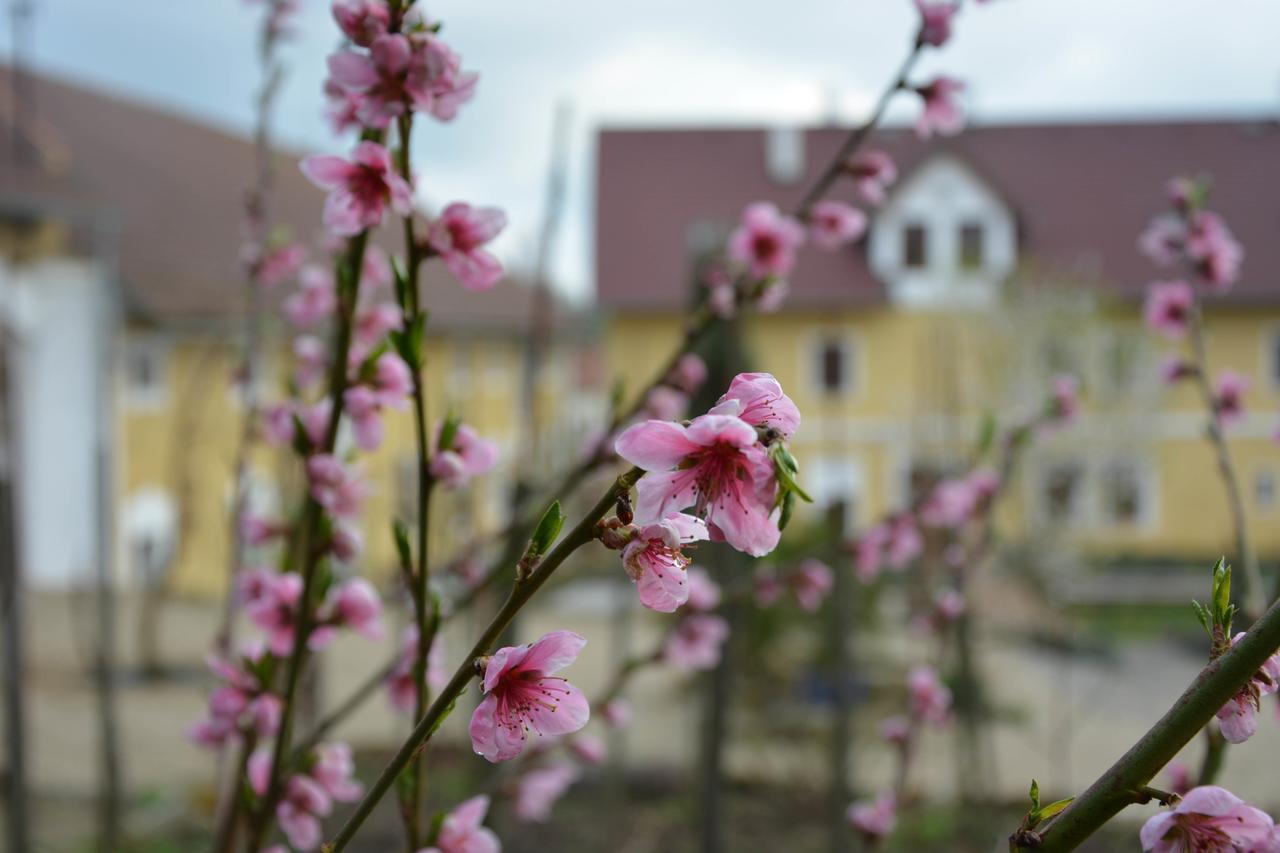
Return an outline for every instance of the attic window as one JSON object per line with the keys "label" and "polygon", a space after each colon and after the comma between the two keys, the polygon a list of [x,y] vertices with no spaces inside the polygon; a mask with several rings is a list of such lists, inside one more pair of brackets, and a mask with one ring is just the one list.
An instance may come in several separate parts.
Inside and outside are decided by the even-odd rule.
{"label": "attic window", "polygon": [[798,183],[803,176],[805,165],[804,134],[800,128],[792,127],[778,127],[767,130],[765,138],[765,166],[768,177],[776,183],[785,185]]}
{"label": "attic window", "polygon": [[925,227],[919,223],[910,223],[903,230],[903,263],[905,267],[912,269],[921,269],[927,265],[927,233]]}
{"label": "attic window", "polygon": [[961,225],[959,233],[959,264],[961,269],[970,271],[980,269],[984,263],[984,230],[981,224],[973,222],[966,222]]}

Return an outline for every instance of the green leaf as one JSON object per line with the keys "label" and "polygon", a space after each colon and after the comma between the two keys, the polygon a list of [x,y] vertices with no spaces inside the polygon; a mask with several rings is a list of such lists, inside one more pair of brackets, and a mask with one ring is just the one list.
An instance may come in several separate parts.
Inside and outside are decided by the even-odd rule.
{"label": "green leaf", "polygon": [[1032,804],[1032,810],[1036,811],[1040,809],[1040,792],[1037,780],[1033,779],[1031,782],[1029,793],[1030,800]]}
{"label": "green leaf", "polygon": [[778,523],[779,530],[784,530],[789,523],[795,506],[796,492],[792,491],[788,491],[782,496],[781,503],[781,512]]}
{"label": "green leaf", "polygon": [[446,415],[442,424],[439,439],[437,443],[437,451],[447,451],[452,449],[458,430],[461,424],[461,418],[457,416],[454,412],[450,411]]}
{"label": "green leaf", "polygon": [[616,415],[620,410],[625,400],[626,387],[624,378],[618,377],[613,381],[610,391],[609,409],[612,415]]}
{"label": "green leaf", "polygon": [[1208,635],[1212,638],[1213,634],[1213,618],[1208,609],[1197,601],[1193,600],[1191,604],[1196,615]]}
{"label": "green leaf", "polygon": [[408,308],[408,284],[407,279],[398,258],[393,256],[390,260],[394,281],[397,304],[404,308]]}
{"label": "green leaf", "polygon": [[812,503],[813,499],[808,495],[798,483],[795,478],[797,466],[794,457],[784,448],[779,444],[770,449],[770,454],[773,461],[777,478],[784,491],[793,492],[806,502]]}
{"label": "green leaf", "polygon": [[305,457],[310,455],[312,447],[308,431],[300,418],[296,413],[291,416],[293,424],[293,440],[292,445],[295,452],[300,456]]}
{"label": "green leaf", "polygon": [[535,558],[544,555],[558,536],[564,524],[565,518],[559,502],[555,501],[548,508],[543,515],[533,533],[526,551],[526,557]]}
{"label": "green leaf", "polygon": [[407,567],[412,566],[412,560],[408,528],[400,519],[395,519],[392,524],[393,534],[398,555],[402,566]]}
{"label": "green leaf", "polygon": [[1231,603],[1231,580],[1232,570],[1230,565],[1225,562],[1225,557],[1220,557],[1213,569],[1213,607],[1214,625],[1229,631],[1233,609]]}
{"label": "green leaf", "polygon": [[1044,820],[1054,816],[1062,811],[1074,801],[1075,797],[1069,797],[1054,802],[1039,809],[1039,820]]}
{"label": "green leaf", "polygon": [[985,455],[991,448],[994,442],[997,431],[997,422],[994,414],[987,412],[984,416],[980,428],[977,449],[979,455]]}

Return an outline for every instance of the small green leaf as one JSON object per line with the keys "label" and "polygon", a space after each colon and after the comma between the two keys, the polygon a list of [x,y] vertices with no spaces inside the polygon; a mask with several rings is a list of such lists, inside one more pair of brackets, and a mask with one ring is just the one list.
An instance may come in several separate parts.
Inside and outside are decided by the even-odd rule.
{"label": "small green leaf", "polygon": [[1213,618],[1208,609],[1197,601],[1193,600],[1191,604],[1196,615],[1208,635],[1212,638],[1213,634]]}
{"label": "small green leaf", "polygon": [[625,400],[626,386],[623,378],[619,377],[612,382],[610,393],[609,408],[611,413],[615,415],[619,412]]}
{"label": "small green leaf", "polygon": [[310,455],[312,447],[308,431],[300,418],[297,414],[293,414],[291,418],[293,425],[293,440],[292,445],[295,452],[300,456],[306,457]]}
{"label": "small green leaf", "polygon": [[565,519],[559,502],[555,501],[547,509],[538,523],[530,540],[525,557],[532,558],[542,557],[548,551],[562,529]]}
{"label": "small green leaf", "polygon": [[408,527],[399,519],[395,519],[392,524],[394,540],[402,567],[408,567],[412,565],[412,561]]}
{"label": "small green leaf", "polygon": [[1062,811],[1073,802],[1074,797],[1069,797],[1054,802],[1039,809],[1039,820],[1044,820],[1054,816]]}
{"label": "small green leaf", "polygon": [[1040,809],[1040,792],[1037,780],[1033,779],[1030,786],[1029,793],[1030,800],[1032,804],[1032,810],[1036,811]]}
{"label": "small green leaf", "polygon": [[442,424],[437,447],[438,451],[447,451],[452,449],[459,428],[461,424],[461,419],[454,412],[450,411],[446,415]]}
{"label": "small green leaf", "polygon": [[778,526],[779,530],[784,530],[789,523],[795,506],[796,492],[792,491],[786,491],[781,500],[781,512],[779,517]]}
{"label": "small green leaf", "polygon": [[404,308],[408,308],[408,282],[398,258],[393,256],[390,260],[394,281],[397,304]]}
{"label": "small green leaf", "polygon": [[778,444],[773,447],[770,452],[772,457],[777,478],[784,491],[793,492],[806,502],[812,504],[813,500],[796,481],[795,476],[797,466],[794,458],[785,448]]}
{"label": "small green leaf", "polygon": [[989,412],[984,415],[982,423],[980,428],[977,449],[979,455],[985,455],[991,448],[995,440],[997,429],[997,422],[994,414]]}

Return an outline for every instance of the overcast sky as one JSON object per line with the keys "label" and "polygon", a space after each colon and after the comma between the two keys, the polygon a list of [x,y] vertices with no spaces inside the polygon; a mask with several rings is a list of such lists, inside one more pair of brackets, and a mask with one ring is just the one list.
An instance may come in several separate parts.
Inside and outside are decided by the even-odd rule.
{"label": "overcast sky", "polygon": [[[580,295],[589,289],[592,132],[602,124],[750,124],[856,120],[888,79],[910,40],[915,14],[909,0],[650,0],[644,4],[613,0],[433,0],[426,9],[445,24],[444,37],[481,76],[478,97],[449,125],[414,134],[424,199],[433,204],[459,199],[505,207],[513,223],[497,249],[515,267],[529,264],[540,213],[554,106],[560,99],[572,102],[574,116],[569,208],[553,272],[564,290]],[[967,81],[969,113],[977,121],[1280,113],[1280,62],[1275,61],[1280,5],[1276,0],[995,0],[963,11],[952,44],[927,58],[920,75],[943,69]],[[34,68],[170,108],[242,132],[251,126],[251,95],[258,82],[253,43],[258,7],[240,0],[34,0],[37,12],[25,52]],[[285,48],[289,75],[276,120],[279,137],[297,147],[340,150],[350,143],[333,139],[321,116],[324,57],[338,42],[326,0],[303,0],[298,37]],[[0,53],[11,56],[13,31],[5,24]],[[894,120],[909,120],[914,105],[907,101]],[[313,223],[295,223],[308,234]]]}

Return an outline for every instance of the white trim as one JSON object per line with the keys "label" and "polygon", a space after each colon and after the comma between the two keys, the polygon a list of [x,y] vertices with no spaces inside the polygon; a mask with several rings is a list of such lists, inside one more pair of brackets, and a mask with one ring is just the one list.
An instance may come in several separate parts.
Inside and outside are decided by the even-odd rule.
{"label": "white trim", "polygon": [[1261,342],[1261,362],[1259,375],[1263,380],[1262,384],[1272,390],[1280,390],[1280,372],[1276,369],[1280,361],[1277,357],[1277,351],[1280,347],[1280,323],[1270,323],[1265,326],[1260,334]]}
{"label": "white trim", "polygon": [[[1034,466],[1030,485],[1032,492],[1028,503],[1032,511],[1032,518],[1036,525],[1077,531],[1090,525],[1090,502],[1091,480],[1087,456],[1070,453],[1039,458]],[[1052,518],[1049,509],[1049,497],[1048,492],[1049,476],[1052,472],[1066,466],[1073,466],[1079,473],[1072,496],[1068,515],[1064,518]]]}
{"label": "white trim", "polygon": [[[1158,529],[1160,516],[1159,495],[1159,476],[1158,467],[1142,454],[1129,453],[1125,455],[1111,454],[1095,461],[1096,477],[1096,486],[1094,490],[1097,500],[1096,527],[1103,532],[1153,533]],[[1130,467],[1135,475],[1139,497],[1139,511],[1137,520],[1132,524],[1125,524],[1110,516],[1107,510],[1108,499],[1105,493],[1108,472],[1117,466]]]}
{"label": "white trim", "polygon": [[[850,327],[832,325],[809,331],[802,339],[800,358],[800,375],[804,377],[812,394],[822,400],[854,401],[860,399],[865,392],[868,373],[865,363],[866,347],[862,346],[861,336]],[[836,389],[827,389],[824,383],[822,356],[823,349],[829,343],[835,343],[842,349],[844,364],[840,387]]]}

